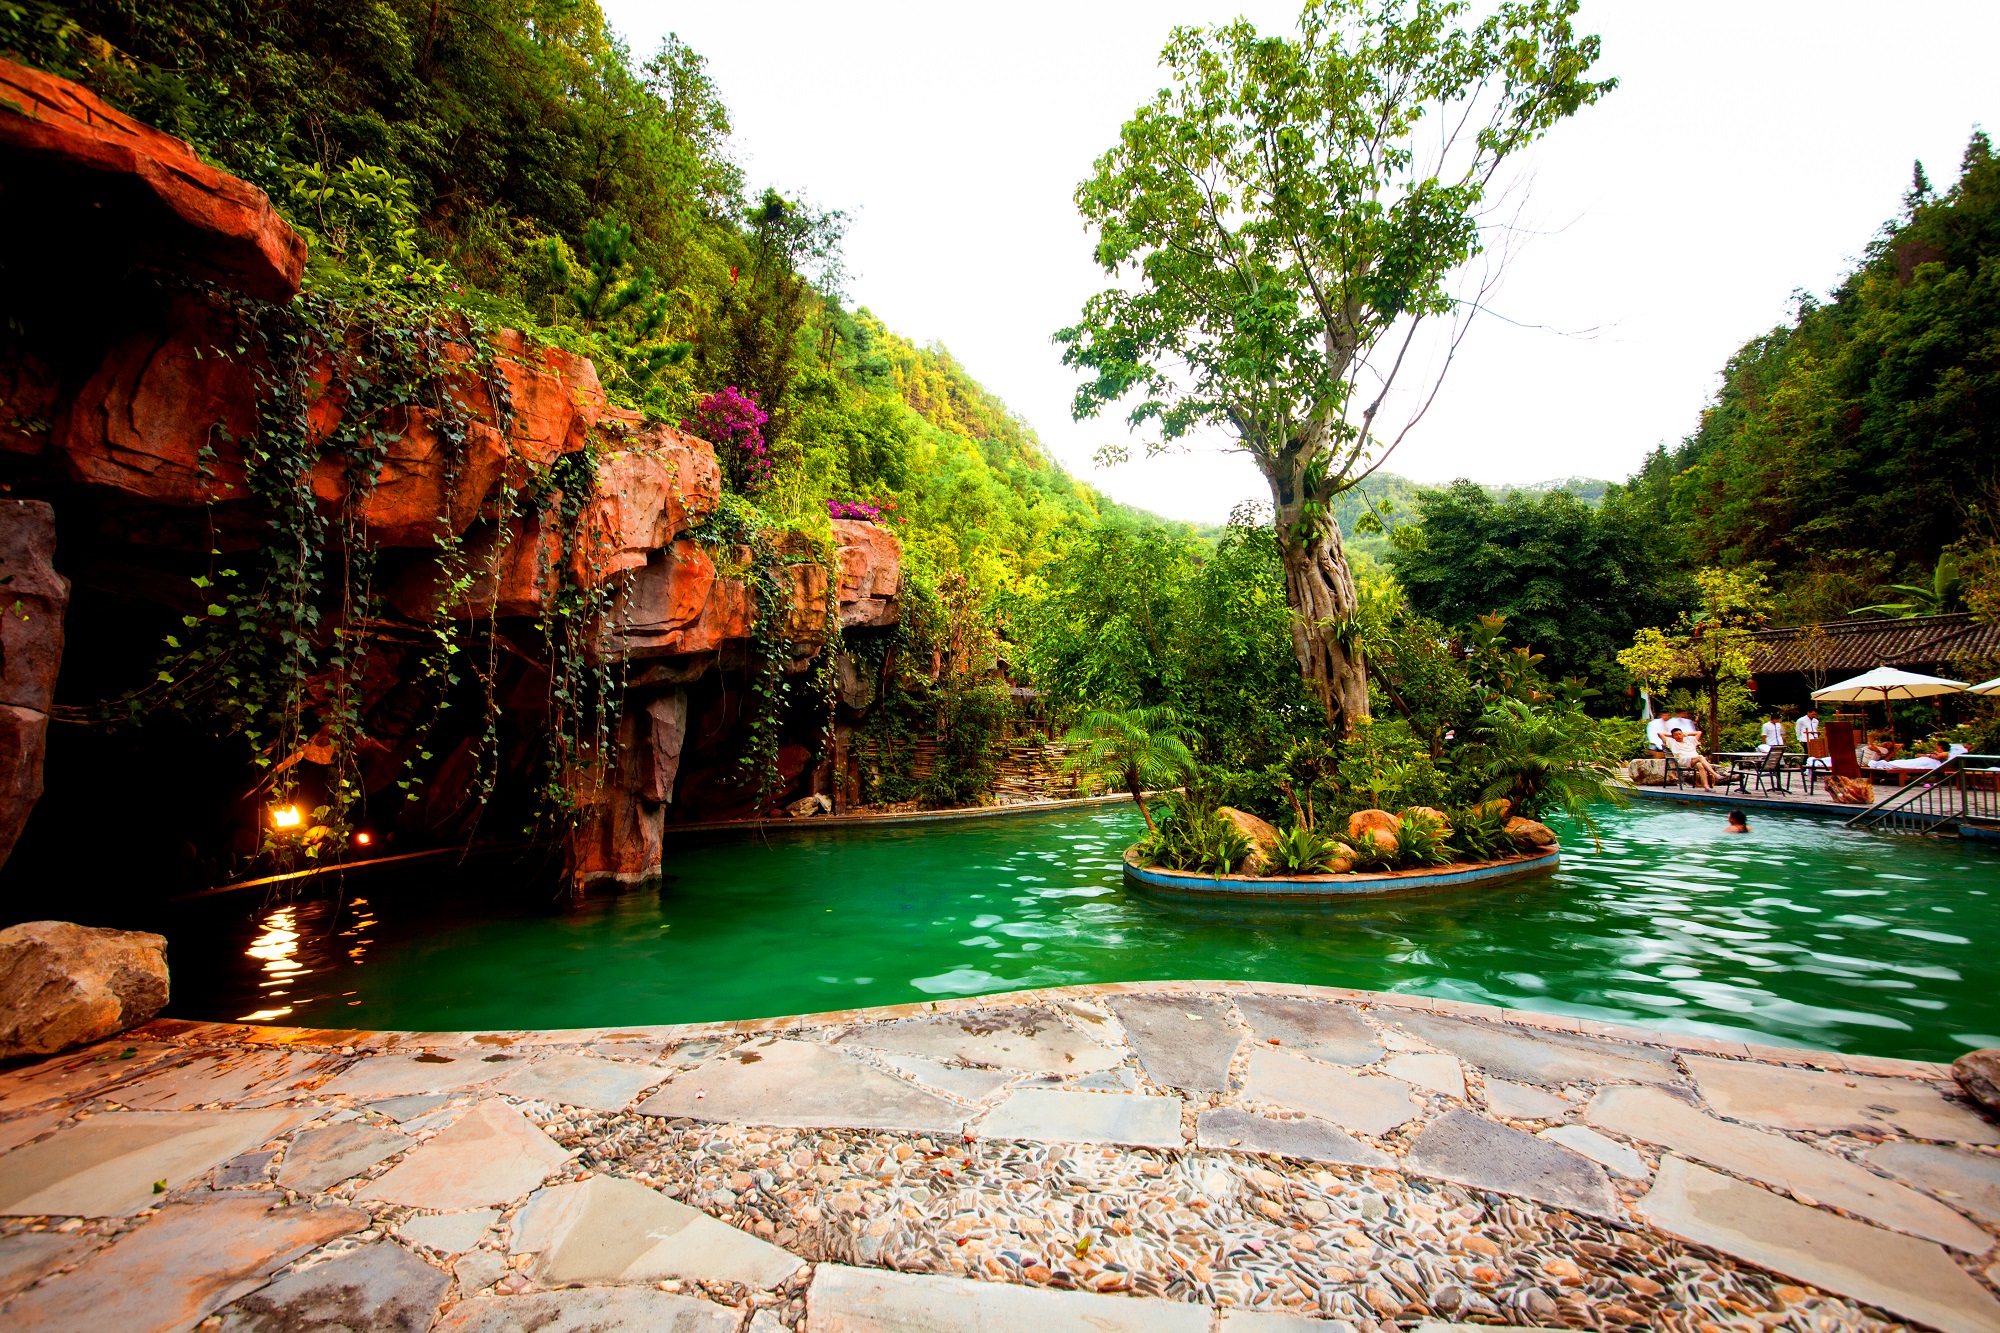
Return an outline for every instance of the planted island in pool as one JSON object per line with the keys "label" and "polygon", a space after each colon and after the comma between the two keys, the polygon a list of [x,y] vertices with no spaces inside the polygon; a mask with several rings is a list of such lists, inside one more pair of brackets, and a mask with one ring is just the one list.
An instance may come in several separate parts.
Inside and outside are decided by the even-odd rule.
{"label": "planted island in pool", "polygon": [[1394,813],[1374,808],[1350,814],[1344,839],[1332,837],[1301,818],[1283,832],[1244,810],[1175,800],[1156,828],[1123,855],[1126,879],[1152,889],[1191,894],[1309,900],[1406,893],[1472,886],[1487,886],[1555,871],[1561,859],[1553,832],[1541,823],[1512,815],[1508,801],[1488,801],[1452,815],[1424,805]]}

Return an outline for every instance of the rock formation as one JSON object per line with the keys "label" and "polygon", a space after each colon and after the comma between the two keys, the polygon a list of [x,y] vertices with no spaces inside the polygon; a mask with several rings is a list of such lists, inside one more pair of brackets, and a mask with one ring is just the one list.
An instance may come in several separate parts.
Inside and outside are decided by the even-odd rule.
{"label": "rock formation", "polygon": [[170,992],[164,938],[156,934],[90,928],[57,921],[36,921],[0,930],[0,1059],[49,1054],[114,1035],[153,1017],[165,1006]]}
{"label": "rock formation", "polygon": [[[831,563],[812,544],[783,538],[761,585],[750,549],[700,539],[722,500],[721,470],[708,443],[609,404],[592,362],[514,331],[440,325],[409,389],[384,402],[382,380],[339,335],[279,354],[257,329],[298,291],[306,247],[255,187],[203,165],[182,142],[129,119],[76,85],[1,60],[0,123],[0,187],[46,206],[34,219],[0,218],[0,242],[43,255],[49,270],[93,274],[89,321],[74,318],[77,293],[49,284],[0,295],[0,484],[24,499],[0,501],[0,553],[11,612],[0,624],[0,863],[35,805],[59,665],[76,709],[149,684],[156,645],[186,624],[219,618],[210,575],[271,541],[269,455],[245,452],[270,426],[276,384],[308,459],[300,483],[348,557],[365,554],[370,601],[320,604],[314,633],[348,632],[365,648],[352,674],[309,679],[304,705],[319,716],[339,703],[355,721],[345,749],[329,728],[268,759],[315,802],[332,789],[337,764],[364,804],[378,851],[473,836],[500,788],[508,819],[526,822],[524,790],[556,782],[578,810],[567,853],[576,880],[634,881],[659,872],[664,821],[773,814],[815,789],[841,801],[847,769],[815,753],[839,749],[878,683],[845,654],[829,700],[776,717],[775,772],[754,783],[742,772],[757,661],[805,673],[837,623],[857,636],[882,633],[899,618],[901,544],[880,523],[834,521]],[[142,801],[149,787],[209,782],[208,824],[170,831],[197,864],[234,864],[257,848],[264,820],[255,772],[195,775],[167,754],[116,775]],[[446,691],[471,677],[488,693],[452,731],[435,731]],[[440,669],[432,648],[449,633],[478,645],[479,662]],[[771,643],[759,643],[759,586],[780,600]],[[62,660],[66,598],[72,641],[92,646],[70,669]],[[566,725],[580,738],[554,761],[547,742]],[[608,697],[620,710],[600,726],[586,719]],[[73,838],[88,803],[72,792]]]}
{"label": "rock formation", "polygon": [[70,583],[54,570],[55,532],[53,509],[40,501],[0,500],[0,864],[5,862],[42,791],[44,746],[63,647],[63,622]]}

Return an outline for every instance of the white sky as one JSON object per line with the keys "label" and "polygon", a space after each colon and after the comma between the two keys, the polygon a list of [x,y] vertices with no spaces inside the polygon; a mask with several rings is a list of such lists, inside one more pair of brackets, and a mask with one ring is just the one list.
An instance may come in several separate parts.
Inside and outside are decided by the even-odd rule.
{"label": "white sky", "polygon": [[[1605,39],[1598,74],[1619,76],[1621,88],[1559,129],[1523,159],[1533,237],[1512,261],[1493,308],[1467,341],[1437,403],[1386,467],[1423,481],[1529,482],[1570,475],[1623,478],[1652,446],[1690,432],[1730,352],[1786,317],[1795,287],[1824,294],[1892,213],[1919,157],[1940,189],[1949,184],[1974,123],[2000,133],[2000,2],[1908,0],[1892,5],[1831,0],[1586,0],[1578,26]],[[1187,0],[1014,0],[1006,5],[762,0],[730,4],[603,0],[608,17],[642,60],[671,29],[705,56],[734,118],[736,146],[754,189],[769,183],[853,215],[846,247],[849,297],[913,340],[943,342],[971,374],[1023,415],[1063,464],[1117,498],[1178,518],[1219,521],[1237,500],[1266,494],[1248,460],[1214,447],[1098,471],[1089,462],[1098,444],[1129,438],[1120,420],[1069,421],[1075,378],[1049,340],[1102,284],[1071,195],[1126,118],[1162,84],[1156,54],[1173,23],[1218,23],[1243,12],[1265,30],[1289,29],[1297,4]]]}

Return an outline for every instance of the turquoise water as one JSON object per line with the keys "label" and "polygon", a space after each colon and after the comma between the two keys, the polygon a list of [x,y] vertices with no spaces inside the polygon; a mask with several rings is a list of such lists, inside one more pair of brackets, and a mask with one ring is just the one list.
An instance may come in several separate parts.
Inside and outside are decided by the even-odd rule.
{"label": "turquoise water", "polygon": [[686,847],[669,843],[667,885],[571,904],[428,871],[354,878],[349,897],[193,913],[168,923],[177,993],[169,1011],[181,1017],[387,1028],[454,1029],[620,1025],[771,1016],[1035,987],[1119,980],[1235,978],[1394,990],[1773,1042],[1918,1058],[1950,1058],[1974,1046],[2000,1044],[2000,849],[1848,831],[1825,820],[1759,815],[1751,837],[1724,836],[1720,812],[1638,806],[1604,815],[1602,850],[1568,828],[1561,872],[1516,885],[1342,905],[1185,904],[1124,885],[1117,856],[1140,825],[1130,807],[900,829],[827,831]]}

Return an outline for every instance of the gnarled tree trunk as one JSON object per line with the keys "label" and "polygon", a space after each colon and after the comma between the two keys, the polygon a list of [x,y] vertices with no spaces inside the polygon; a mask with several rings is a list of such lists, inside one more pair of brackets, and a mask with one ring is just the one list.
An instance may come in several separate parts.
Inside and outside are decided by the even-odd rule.
{"label": "gnarled tree trunk", "polygon": [[1277,540],[1285,575],[1287,599],[1293,613],[1291,628],[1295,653],[1302,677],[1322,701],[1329,727],[1343,737],[1368,716],[1367,676],[1361,651],[1354,639],[1352,619],[1359,601],[1335,522],[1301,522],[1294,506],[1280,505],[1277,510]]}

